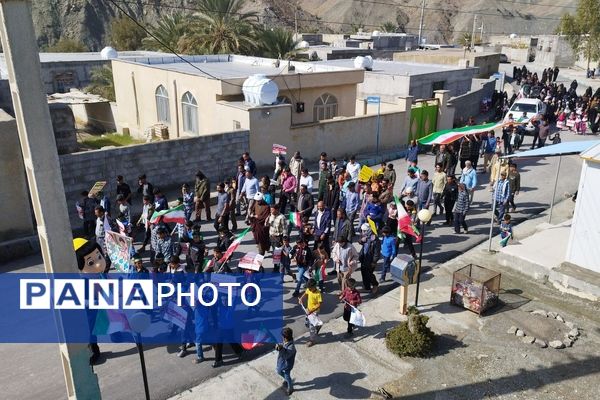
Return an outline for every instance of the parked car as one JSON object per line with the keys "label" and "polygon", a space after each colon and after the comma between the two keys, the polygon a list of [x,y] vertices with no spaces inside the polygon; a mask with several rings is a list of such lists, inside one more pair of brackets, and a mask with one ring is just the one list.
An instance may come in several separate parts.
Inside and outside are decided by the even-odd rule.
{"label": "parked car", "polygon": [[533,133],[534,127],[531,121],[534,120],[540,120],[546,111],[546,104],[538,99],[531,99],[523,98],[515,101],[504,117],[503,122],[505,123],[509,122],[509,116],[511,113],[515,123],[520,123],[524,124],[526,133]]}
{"label": "parked car", "polygon": [[501,53],[499,59],[499,63],[509,63],[509,60],[506,54]]}

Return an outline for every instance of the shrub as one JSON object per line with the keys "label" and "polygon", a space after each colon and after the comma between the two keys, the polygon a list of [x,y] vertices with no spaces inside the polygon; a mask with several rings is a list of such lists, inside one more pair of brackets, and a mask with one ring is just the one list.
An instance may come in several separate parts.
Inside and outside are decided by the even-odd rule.
{"label": "shrub", "polygon": [[432,348],[435,334],[430,328],[426,326],[429,319],[427,316],[420,315],[418,310],[414,307],[410,307],[408,311],[408,321],[401,322],[400,324],[386,333],[386,345],[389,350],[395,354],[402,357],[406,356],[413,357],[423,357],[429,354]]}

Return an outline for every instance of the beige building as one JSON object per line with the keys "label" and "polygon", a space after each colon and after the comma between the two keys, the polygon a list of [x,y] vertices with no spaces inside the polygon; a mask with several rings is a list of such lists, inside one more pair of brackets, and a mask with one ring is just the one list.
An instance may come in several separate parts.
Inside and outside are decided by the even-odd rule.
{"label": "beige building", "polygon": [[276,104],[290,104],[293,111],[290,116],[290,122],[293,126],[341,116],[355,116],[356,85],[364,80],[364,71],[360,70],[297,62],[280,62],[276,60],[233,55],[186,56],[189,63],[174,57],[165,57],[159,62],[152,60],[148,64],[145,59],[127,60],[113,60],[113,71],[118,109],[116,121],[118,131],[137,137],[145,137],[151,129],[159,124],[168,127],[169,138],[175,138],[250,128],[249,110],[260,105],[245,103],[242,87],[248,77],[261,74],[273,80],[279,89]]}
{"label": "beige building", "polygon": [[[372,104],[367,107],[358,94],[358,88],[365,78],[365,70],[347,66],[328,65],[324,63],[280,62],[276,60],[232,55],[186,56],[189,63],[173,58],[164,58],[162,62],[139,60],[112,60],[117,102],[116,124],[118,132],[142,138],[152,135],[171,139],[206,135],[235,130],[249,130],[248,146],[254,160],[261,165],[273,165],[272,145],[276,143],[287,146],[290,152],[298,150],[310,158],[324,150],[335,157],[376,151],[378,142],[380,151],[402,148],[407,145],[410,131],[414,135],[413,108],[422,108],[424,103],[414,105],[411,95],[381,96],[381,116],[377,116],[377,107]],[[435,94],[438,113],[436,127],[442,129],[451,127],[453,110],[448,107],[449,91],[442,90]],[[243,90],[244,82],[263,94],[253,97]],[[266,87],[256,85],[251,81],[261,74]],[[258,96],[265,101],[255,101]]]}

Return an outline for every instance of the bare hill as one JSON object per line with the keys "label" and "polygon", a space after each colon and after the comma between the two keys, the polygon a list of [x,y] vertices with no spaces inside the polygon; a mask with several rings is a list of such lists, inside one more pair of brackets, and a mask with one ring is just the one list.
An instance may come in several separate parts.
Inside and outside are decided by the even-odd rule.
{"label": "bare hill", "polygon": [[[474,12],[478,15],[477,29],[483,23],[483,36],[495,34],[552,34],[562,13],[575,12],[576,0],[427,0],[424,16],[424,36],[428,42],[452,42],[464,32],[471,32]],[[405,32],[418,32],[422,0],[248,0],[244,8],[258,12],[265,26],[286,26],[293,29],[296,20],[300,31],[351,33],[361,27],[365,30],[376,29],[386,22],[394,22]],[[111,19],[117,15],[117,10],[106,0],[37,0],[33,2],[33,15],[40,46],[44,47],[53,44],[61,38],[79,39],[92,50],[97,50],[109,43],[108,36]],[[195,0],[118,0],[120,4],[145,24],[152,25],[160,15],[175,11],[192,12]]]}

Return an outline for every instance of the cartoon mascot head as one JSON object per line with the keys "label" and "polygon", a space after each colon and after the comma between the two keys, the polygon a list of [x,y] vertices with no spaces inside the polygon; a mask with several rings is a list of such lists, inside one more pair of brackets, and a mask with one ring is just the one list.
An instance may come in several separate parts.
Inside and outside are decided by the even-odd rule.
{"label": "cartoon mascot head", "polygon": [[106,269],[106,260],[99,245],[94,241],[90,241],[83,238],[75,238],[73,241],[73,245],[76,255],[79,270],[84,273],[104,273]]}

